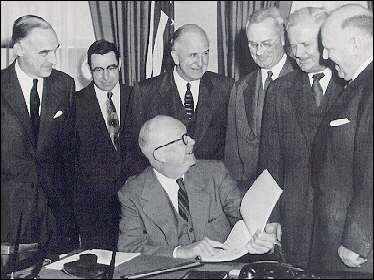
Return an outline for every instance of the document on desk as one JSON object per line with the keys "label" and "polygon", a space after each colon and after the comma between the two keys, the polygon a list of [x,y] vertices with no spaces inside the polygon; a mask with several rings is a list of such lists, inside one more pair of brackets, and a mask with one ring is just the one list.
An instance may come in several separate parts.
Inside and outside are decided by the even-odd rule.
{"label": "document on desk", "polygon": [[[93,254],[97,255],[97,262],[101,264],[109,265],[111,260],[112,255],[112,251],[99,249],[90,249],[92,250],[87,250],[80,253],[75,254],[68,257],[64,258],[59,261],[54,262],[46,266],[45,268],[50,269],[60,270],[63,269],[63,265],[66,263],[73,261],[78,261],[81,254]],[[116,253],[115,262],[115,267],[116,267],[125,262],[129,261],[139,255],[141,254],[139,253],[130,253],[118,252]]]}
{"label": "document on desk", "polygon": [[208,262],[212,262],[229,261],[234,260],[248,253],[245,246],[251,239],[257,229],[263,231],[270,215],[283,190],[278,185],[271,175],[268,170],[264,170],[249,189],[246,193],[242,200],[240,210],[243,220],[238,221],[234,226],[227,239],[224,243],[225,249],[220,250],[215,256],[205,257],[201,260]]}

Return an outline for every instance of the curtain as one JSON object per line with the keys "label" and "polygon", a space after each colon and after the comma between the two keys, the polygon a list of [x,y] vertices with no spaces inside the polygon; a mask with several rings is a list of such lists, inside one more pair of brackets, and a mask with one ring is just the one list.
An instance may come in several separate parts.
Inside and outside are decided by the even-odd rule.
{"label": "curtain", "polygon": [[225,75],[233,78],[236,80],[253,70],[255,66],[249,52],[245,30],[246,22],[249,16],[256,10],[261,8],[274,6],[279,7],[279,1],[217,1],[217,40],[218,62],[218,72]]}
{"label": "curtain", "polygon": [[135,81],[145,80],[145,76],[146,54],[149,29],[149,23],[150,7],[151,1],[89,1],[89,2],[96,40],[104,39],[115,43],[120,52],[122,61],[121,82],[129,85],[133,85]]}

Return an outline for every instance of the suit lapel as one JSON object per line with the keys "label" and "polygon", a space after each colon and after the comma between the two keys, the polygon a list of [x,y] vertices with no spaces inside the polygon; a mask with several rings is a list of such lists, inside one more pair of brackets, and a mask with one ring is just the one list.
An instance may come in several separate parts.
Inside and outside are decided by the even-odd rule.
{"label": "suit lapel", "polygon": [[21,87],[16,75],[15,68],[15,62],[10,66],[9,73],[9,83],[7,88],[4,93],[5,93],[5,98],[14,111],[19,120],[21,124],[24,128],[33,147],[36,147],[36,145],[32,130],[31,121],[30,117],[23,94]]}
{"label": "suit lapel", "polygon": [[215,98],[212,94],[213,86],[210,80],[205,76],[202,77],[199,88],[199,92],[198,103],[196,109],[196,119],[194,131],[194,135],[196,142],[196,146],[203,139],[206,132],[211,122],[212,117],[213,105],[212,98]]}
{"label": "suit lapel", "polygon": [[190,168],[186,174],[184,179],[186,190],[189,200],[190,215],[191,215],[196,240],[201,240],[204,236],[204,230],[208,222],[209,208],[208,210],[209,204],[207,203],[209,200],[209,195],[204,187],[206,183],[202,181],[203,175],[193,174],[194,170],[198,171],[197,166]]}
{"label": "suit lapel", "polygon": [[[248,132],[248,137],[253,132],[256,136],[256,117],[253,110],[255,107],[256,94],[259,89],[261,85],[261,72],[259,68],[257,71],[253,72],[251,76],[249,77],[247,86],[242,88],[238,89],[243,93],[243,98],[248,125],[250,129]],[[248,86],[249,85],[255,85],[253,86]]]}
{"label": "suit lapel", "polygon": [[155,98],[154,100],[159,100],[159,104],[155,104],[155,109],[158,114],[168,115],[179,119],[183,121],[184,115],[182,119],[178,114],[177,103],[182,104],[179,97],[178,91],[176,85],[174,81],[173,74],[172,72],[167,72],[163,78],[161,83],[160,90],[159,94],[161,95],[159,99]]}
{"label": "suit lapel", "polygon": [[168,243],[173,243],[177,245],[178,241],[176,219],[172,208],[165,205],[170,205],[170,202],[168,198],[166,193],[157,179],[152,169],[150,167],[145,171],[147,172],[143,190],[141,197],[142,197],[142,205],[144,213],[159,227],[164,234],[167,239]]}

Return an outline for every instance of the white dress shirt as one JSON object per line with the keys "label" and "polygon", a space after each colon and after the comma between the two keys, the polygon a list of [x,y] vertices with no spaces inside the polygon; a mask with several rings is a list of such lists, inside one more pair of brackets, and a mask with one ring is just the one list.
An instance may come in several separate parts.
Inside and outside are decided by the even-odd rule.
{"label": "white dress shirt", "polygon": [[309,81],[310,81],[310,85],[312,88],[313,80],[313,75],[317,74],[318,73],[323,73],[326,75],[318,81],[320,82],[320,83],[323,90],[323,94],[324,96],[327,89],[329,83],[332,76],[332,71],[328,68],[326,68],[322,71],[320,71],[312,73],[308,73]]}
{"label": "white dress shirt", "polygon": [[[16,75],[20,84],[24,98],[26,103],[27,109],[30,115],[30,92],[33,86],[33,79],[24,72],[21,69],[18,63],[18,59],[17,61],[16,59],[15,68]],[[42,102],[43,90],[44,79],[42,78],[37,78],[38,80],[37,89],[40,101],[39,112],[39,116],[41,113],[41,107]]]}
{"label": "white dress shirt", "polygon": [[176,70],[176,68],[174,68],[173,74],[174,78],[178,91],[180,97],[182,102],[182,104],[184,104],[184,100],[185,94],[187,90],[187,83],[190,83],[191,86],[190,90],[192,94],[194,102],[194,110],[196,110],[197,102],[198,104],[199,90],[200,80],[196,80],[188,82],[186,81],[181,77],[179,75]]}
{"label": "white dress shirt", "polygon": [[[96,95],[100,108],[102,114],[104,119],[107,126],[108,128],[107,119],[107,110],[106,103],[108,99],[107,94],[108,91],[104,91],[100,89],[95,85],[94,86]],[[120,86],[118,82],[112,90],[111,89],[112,94],[113,92],[112,101],[115,107],[117,113],[119,124],[120,122]]]}
{"label": "white dress shirt", "polygon": [[272,80],[274,80],[278,78],[283,67],[286,61],[288,55],[284,54],[278,63],[271,68],[272,69],[267,69],[261,68],[261,70],[262,84],[264,89],[265,81],[266,79],[268,74],[267,73],[268,71],[272,71],[273,75],[272,76]]}

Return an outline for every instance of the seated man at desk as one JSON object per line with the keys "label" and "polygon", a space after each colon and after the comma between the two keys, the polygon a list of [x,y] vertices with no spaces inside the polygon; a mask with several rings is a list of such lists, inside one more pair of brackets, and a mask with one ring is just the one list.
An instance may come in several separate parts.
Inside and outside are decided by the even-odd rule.
{"label": "seated man at desk", "polygon": [[[218,249],[215,241],[224,242],[228,236],[232,227],[241,217],[239,209],[242,197],[235,181],[231,178],[227,169],[221,161],[209,160],[196,160],[192,151],[195,141],[188,136],[186,128],[182,122],[171,117],[159,115],[145,122],[140,131],[138,140],[141,150],[148,159],[151,165],[140,174],[129,178],[118,194],[121,205],[120,233],[118,243],[118,250],[125,252],[136,252],[184,258],[207,257],[214,255]],[[274,224],[267,224],[264,232],[257,231],[246,246],[250,254],[263,254],[273,248],[276,237]]]}

